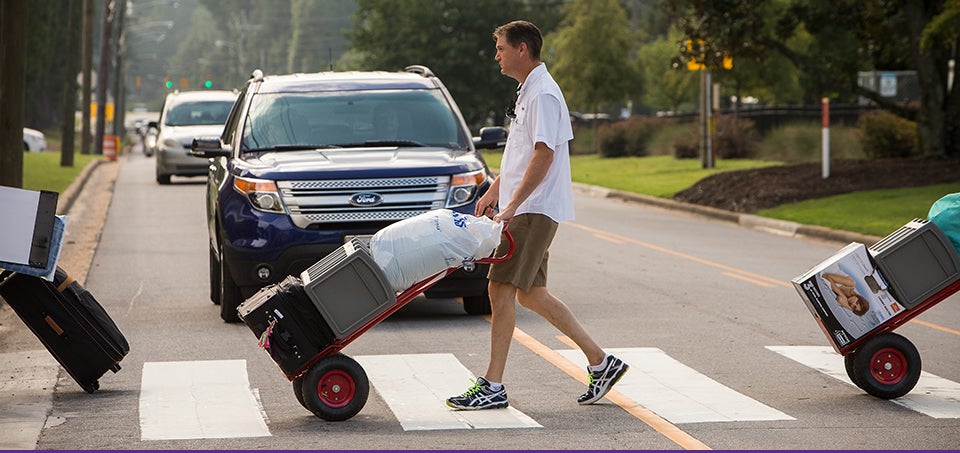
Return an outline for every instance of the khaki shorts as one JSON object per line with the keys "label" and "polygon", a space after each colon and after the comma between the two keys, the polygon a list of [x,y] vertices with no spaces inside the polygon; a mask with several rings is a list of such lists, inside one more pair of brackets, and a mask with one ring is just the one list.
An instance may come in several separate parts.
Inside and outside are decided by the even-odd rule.
{"label": "khaki shorts", "polygon": [[[547,275],[549,248],[558,228],[558,224],[550,218],[541,214],[521,214],[510,220],[507,228],[515,240],[513,255],[510,259],[502,263],[491,264],[488,274],[490,280],[512,284],[518,288],[525,291],[534,286],[545,287],[547,283]],[[503,239],[494,256],[504,256],[509,249],[509,242]]]}

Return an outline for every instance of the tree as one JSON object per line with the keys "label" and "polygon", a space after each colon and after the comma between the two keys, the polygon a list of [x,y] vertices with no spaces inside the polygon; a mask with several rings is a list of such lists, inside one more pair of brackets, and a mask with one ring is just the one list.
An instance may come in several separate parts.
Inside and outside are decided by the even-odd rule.
{"label": "tree", "polygon": [[0,108],[2,112],[0,116],[0,185],[20,188],[23,184],[23,135],[25,67],[27,3],[19,0],[0,0],[0,40],[3,44],[0,48]]}
{"label": "tree", "polygon": [[77,94],[77,74],[79,67],[79,43],[81,35],[82,21],[82,2],[72,1],[67,9],[68,19],[66,28],[64,62],[65,72],[63,76],[65,89],[63,95],[62,112],[63,116],[62,133],[61,158],[60,165],[65,168],[74,166],[75,143],[75,117]]}
{"label": "tree", "polygon": [[[632,38],[630,34],[627,14],[617,0],[575,0],[566,7],[564,20],[557,31],[549,36],[547,50],[542,57],[551,62],[551,71],[559,85],[563,88],[568,105],[578,109],[586,109],[599,112],[601,106],[624,103],[632,93],[640,91],[638,76],[631,61]],[[594,134],[594,151],[598,148],[597,134]]]}
{"label": "tree", "polygon": [[657,110],[679,111],[682,104],[696,102],[698,90],[698,78],[695,72],[688,70],[685,66],[676,68],[671,64],[676,53],[676,39],[659,38],[641,47],[637,59],[637,70],[641,77],[644,88],[642,98],[645,104]]}
{"label": "tree", "polygon": [[456,0],[359,0],[353,31],[349,36],[355,51],[361,52],[361,68],[394,71],[413,64],[425,65],[443,80],[462,111],[468,124],[475,128],[491,122],[503,124],[503,111],[513,94],[516,83],[500,74],[494,60],[495,48],[492,33],[496,27],[523,15],[524,8],[519,2],[506,0],[476,0],[467,2]]}
{"label": "tree", "polygon": [[[716,67],[725,52],[737,59],[747,58],[764,61],[776,54],[782,55],[804,74],[809,94],[845,99],[862,96],[872,100],[880,107],[917,123],[921,149],[925,156],[960,155],[960,90],[951,90],[946,77],[950,60],[955,60],[959,49],[956,29],[949,25],[937,25],[937,17],[947,24],[957,21],[955,9],[945,10],[945,1],[884,0],[865,2],[858,0],[719,0],[707,2],[696,0],[679,0],[670,4],[683,15],[679,22],[686,38],[702,44],[689,52],[683,51],[682,59],[701,55],[710,67]],[[857,71],[872,70],[913,69],[917,71],[921,94],[919,105],[911,106],[897,104],[873,91],[857,85]],[[809,33],[808,47],[796,46],[790,40],[804,33]],[[921,39],[926,35],[926,47],[921,48]]]}
{"label": "tree", "polygon": [[543,58],[551,60],[551,71],[564,90],[568,103],[575,108],[586,108],[596,112],[601,105],[623,103],[632,93],[640,92],[638,76],[634,70],[629,50],[632,46],[632,38],[629,32],[627,13],[616,0],[575,0],[567,6],[564,21],[556,32],[549,37],[549,46]]}

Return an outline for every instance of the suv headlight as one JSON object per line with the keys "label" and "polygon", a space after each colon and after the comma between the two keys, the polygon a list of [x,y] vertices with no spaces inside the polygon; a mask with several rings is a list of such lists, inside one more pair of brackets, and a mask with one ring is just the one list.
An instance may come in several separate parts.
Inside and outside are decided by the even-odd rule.
{"label": "suv headlight", "polygon": [[454,175],[452,176],[448,193],[446,205],[447,208],[453,208],[469,204],[475,199],[479,186],[485,181],[485,175],[483,171],[472,172]]}
{"label": "suv headlight", "polygon": [[239,177],[234,177],[234,188],[248,198],[253,207],[261,211],[279,213],[285,213],[282,203],[279,191],[274,181]]}

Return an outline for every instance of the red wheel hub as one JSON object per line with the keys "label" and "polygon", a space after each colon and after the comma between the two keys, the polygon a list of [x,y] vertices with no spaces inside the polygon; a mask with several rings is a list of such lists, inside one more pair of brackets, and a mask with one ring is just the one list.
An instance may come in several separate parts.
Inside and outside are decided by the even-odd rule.
{"label": "red wheel hub", "polygon": [[339,408],[348,405],[354,397],[356,393],[356,386],[354,380],[349,374],[342,370],[332,370],[325,373],[319,381],[317,390],[320,400],[329,407]]}
{"label": "red wheel hub", "polygon": [[902,352],[894,348],[882,348],[875,353],[871,359],[870,367],[870,371],[873,377],[882,384],[891,385],[899,383],[906,375],[908,366],[906,358]]}

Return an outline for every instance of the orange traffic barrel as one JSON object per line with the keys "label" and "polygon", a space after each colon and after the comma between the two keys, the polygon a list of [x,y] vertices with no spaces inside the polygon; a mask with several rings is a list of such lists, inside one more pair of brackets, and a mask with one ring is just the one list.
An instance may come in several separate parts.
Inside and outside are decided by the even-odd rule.
{"label": "orange traffic barrel", "polygon": [[117,158],[118,138],[120,137],[113,135],[105,135],[103,141],[103,154],[107,159],[114,162]]}

